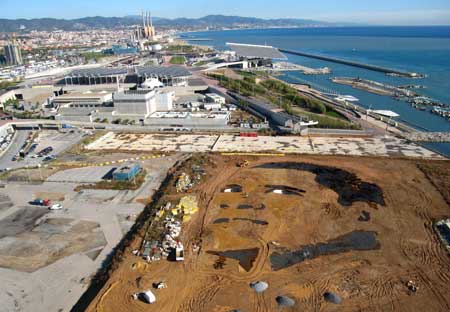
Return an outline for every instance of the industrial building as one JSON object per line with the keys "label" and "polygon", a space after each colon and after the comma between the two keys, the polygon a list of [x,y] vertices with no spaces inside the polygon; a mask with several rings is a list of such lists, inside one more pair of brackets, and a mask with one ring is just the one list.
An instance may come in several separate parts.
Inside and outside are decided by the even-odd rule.
{"label": "industrial building", "polygon": [[153,66],[139,67],[139,66],[135,68],[135,75],[130,75],[129,79],[136,76],[136,83],[140,84],[150,78],[156,78],[166,86],[179,86],[184,87],[188,85],[188,78],[193,75],[185,67],[179,66]]}
{"label": "industrial building", "polygon": [[[192,77],[192,73],[182,66],[137,66],[129,69],[115,68],[96,68],[76,70],[67,75],[63,81],[68,84],[62,89],[73,89],[75,92],[56,97],[54,101],[59,105],[58,114],[54,119],[63,120],[129,124],[179,128],[184,127],[226,127],[230,120],[231,113],[227,110],[222,111],[222,106],[226,102],[224,97],[211,92],[206,95],[200,94],[209,88],[202,79]],[[189,108],[184,106],[186,101],[191,102],[200,98],[204,98],[197,107],[190,112],[186,112]],[[102,85],[109,88],[107,92],[101,92]],[[200,107],[209,111],[201,112]],[[92,88],[91,92],[83,88]],[[126,89],[121,86],[128,86]],[[115,90],[111,89],[116,86]]]}
{"label": "industrial building", "polygon": [[235,43],[228,43],[226,44],[236,55],[238,62],[242,63],[242,68],[255,68],[263,66],[271,66],[274,59],[283,60],[287,60],[287,57],[278,50],[278,49],[271,46],[261,45],[255,45]]}
{"label": "industrial building", "polygon": [[115,114],[124,115],[139,115],[144,118],[157,111],[171,111],[173,108],[173,104],[174,92],[165,92],[158,90],[141,89],[137,90],[131,90],[114,93],[113,100],[115,110]]}
{"label": "industrial building", "polygon": [[143,25],[141,26],[137,26],[133,33],[133,40],[136,41],[140,41],[144,39],[147,39],[151,41],[155,39],[156,35],[156,31],[154,25],[153,27],[153,22],[152,17],[150,12],[142,12],[142,17]]}
{"label": "industrial building", "polygon": [[136,177],[141,170],[141,167],[139,163],[135,162],[136,163],[129,163],[122,166],[113,171],[113,180],[118,181],[129,181]]}
{"label": "industrial building", "polygon": [[282,109],[271,104],[248,98],[244,97],[232,92],[229,92],[230,96],[239,101],[236,102],[243,102],[247,104],[243,108],[252,114],[264,120],[268,120],[271,125],[275,127],[280,131],[294,133],[298,133],[304,135],[308,133],[308,127],[316,125],[319,123],[316,121],[311,121],[305,117],[304,118],[297,116],[289,114]]}
{"label": "industrial building", "polygon": [[84,92],[74,92],[68,93],[58,96],[53,99],[53,106],[57,107],[68,104],[72,107],[76,108],[81,107],[93,107],[100,106],[105,103],[112,102],[112,92],[102,91],[92,92],[94,91],[86,91]]}
{"label": "industrial building", "polygon": [[153,126],[170,127],[180,128],[184,127],[189,128],[195,127],[196,128],[207,128],[226,127],[230,120],[231,113],[227,111],[215,111],[213,112],[166,112],[156,112],[152,114],[149,118],[145,120],[145,125]]}
{"label": "industrial building", "polygon": [[128,73],[128,69],[124,68],[87,68],[83,69],[77,69],[72,71],[67,75],[63,79],[65,85],[93,85],[108,84],[125,83],[125,78]]}
{"label": "industrial building", "polygon": [[137,48],[133,47],[123,46],[118,45],[114,45],[109,49],[107,49],[102,52],[106,54],[119,55],[130,54],[134,54],[138,52]]}
{"label": "industrial building", "polygon": [[128,91],[118,92],[114,94],[113,100],[115,111],[114,115],[132,115],[139,116],[142,118],[146,118],[152,113],[156,111],[156,92],[152,90],[130,90]]}
{"label": "industrial building", "polygon": [[180,66],[139,66],[131,69],[123,68],[91,68],[74,70],[64,77],[63,82],[66,85],[102,85],[100,84],[129,83],[142,84],[147,80],[152,78],[157,79],[165,86],[187,86],[189,78],[192,74],[185,68]]}

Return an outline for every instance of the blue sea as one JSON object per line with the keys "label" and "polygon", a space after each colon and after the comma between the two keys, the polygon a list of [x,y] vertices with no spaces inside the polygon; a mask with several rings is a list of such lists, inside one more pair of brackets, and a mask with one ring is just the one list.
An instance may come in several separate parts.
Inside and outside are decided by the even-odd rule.
{"label": "blue sea", "polygon": [[[405,102],[395,100],[389,97],[374,94],[333,83],[329,78],[337,76],[359,77],[395,85],[406,85],[415,84],[424,85],[427,89],[419,89],[415,92],[428,96],[441,102],[450,104],[450,26],[434,26],[432,27],[356,27],[267,29],[214,31],[187,33],[180,35],[184,39],[204,38],[211,41],[199,41],[194,43],[212,46],[219,49],[227,49],[226,42],[272,45],[279,48],[318,54],[361,62],[411,72],[426,74],[428,78],[418,79],[391,77],[384,74],[363,69],[314,59],[286,54],[290,62],[296,63],[315,68],[327,66],[334,71],[329,75],[305,75],[299,72],[290,72],[279,78],[290,82],[307,83],[322,91],[333,91],[343,95],[352,95],[360,99],[359,105],[367,108],[392,110],[400,114],[399,119],[422,130],[450,132],[450,122],[443,118],[425,111],[418,111]],[[433,143],[426,146],[450,157],[450,144]]]}

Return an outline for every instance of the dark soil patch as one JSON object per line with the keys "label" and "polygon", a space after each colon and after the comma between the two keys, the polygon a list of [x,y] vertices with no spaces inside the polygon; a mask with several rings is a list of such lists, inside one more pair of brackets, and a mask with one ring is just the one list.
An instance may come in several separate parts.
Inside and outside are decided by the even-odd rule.
{"label": "dark soil patch", "polygon": [[316,175],[316,182],[333,190],[339,195],[338,202],[344,206],[351,206],[353,203],[358,201],[370,203],[374,203],[385,206],[383,191],[378,185],[363,181],[356,176],[355,174],[342,169],[337,168],[306,163],[288,162],[281,162],[277,163],[269,163],[258,166],[257,168],[272,169],[289,169],[307,171]]}
{"label": "dark soil patch", "polygon": [[285,251],[281,253],[275,252],[270,255],[270,261],[273,270],[279,270],[302,262],[308,259],[313,259],[321,256],[341,253],[353,250],[372,250],[380,248],[380,244],[377,239],[377,235],[375,232],[365,231],[354,231],[329,241],[313,245],[306,245],[295,251]]}
{"label": "dark soil patch", "polygon": [[227,185],[222,191],[223,192],[225,192],[225,190],[231,190],[231,193],[238,193],[242,192],[242,186],[235,184],[229,184],[231,185]]}
{"label": "dark soil patch", "polygon": [[253,206],[248,204],[241,204],[237,206],[237,209],[244,210],[249,209],[253,209]]}
{"label": "dark soil patch", "polygon": [[247,272],[251,270],[254,262],[256,259],[259,253],[259,248],[252,248],[250,249],[234,250],[222,251],[224,252],[216,251],[206,251],[210,254],[212,254],[221,257],[233,259],[238,260],[241,267],[245,269]]}
{"label": "dark soil patch", "polygon": [[258,220],[246,218],[235,218],[232,220],[239,221],[246,221],[251,222],[258,225],[267,225],[270,224],[266,221],[262,220]]}
{"label": "dark soil patch", "polygon": [[231,220],[228,218],[218,218],[220,219],[217,219],[212,223],[215,224],[227,223]]}

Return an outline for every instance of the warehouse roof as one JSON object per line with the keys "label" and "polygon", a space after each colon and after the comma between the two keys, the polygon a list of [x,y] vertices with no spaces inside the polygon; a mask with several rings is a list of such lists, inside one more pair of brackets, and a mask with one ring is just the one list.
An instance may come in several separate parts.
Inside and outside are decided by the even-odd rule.
{"label": "warehouse roof", "polygon": [[90,68],[78,69],[74,70],[67,75],[70,76],[108,76],[121,75],[125,75],[128,73],[128,69],[124,68],[106,68],[102,67],[104,68]]}
{"label": "warehouse roof", "polygon": [[190,71],[189,72],[186,68],[179,66],[147,66],[145,67],[136,67],[136,74],[141,75],[143,75],[161,77],[167,76],[168,77],[183,77],[190,76],[192,75]]}
{"label": "warehouse roof", "polygon": [[226,43],[233,51],[235,51],[238,56],[250,58],[278,59],[287,59],[285,55],[281,53],[278,49],[271,46],[261,45],[255,45],[235,43]]}

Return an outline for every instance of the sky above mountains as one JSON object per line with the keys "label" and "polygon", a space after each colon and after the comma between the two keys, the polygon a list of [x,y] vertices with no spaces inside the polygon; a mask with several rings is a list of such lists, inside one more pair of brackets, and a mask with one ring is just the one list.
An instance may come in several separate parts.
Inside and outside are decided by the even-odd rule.
{"label": "sky above mountains", "polygon": [[211,14],[218,14],[268,18],[299,18],[312,19],[330,22],[347,22],[380,25],[450,25],[450,0],[358,0],[318,0],[314,1],[294,0],[261,1],[251,0],[188,0],[149,1],[133,0],[40,0],[0,0],[0,18],[40,18],[44,17],[63,18],[76,18],[90,16],[114,16],[137,15],[142,9],[151,10],[154,16],[171,18],[182,17],[199,17]]}

